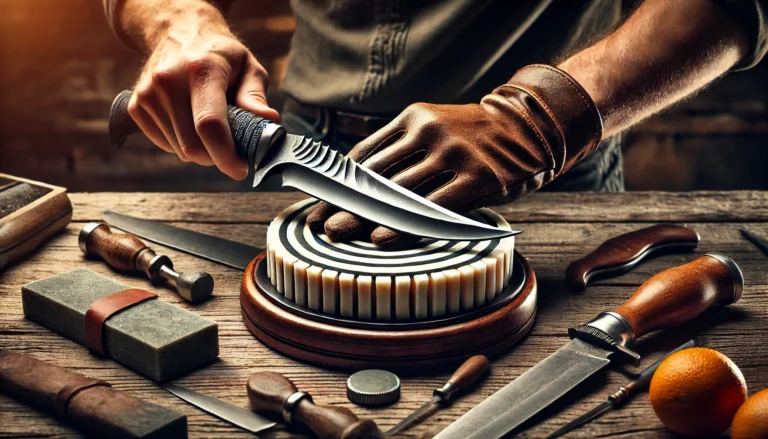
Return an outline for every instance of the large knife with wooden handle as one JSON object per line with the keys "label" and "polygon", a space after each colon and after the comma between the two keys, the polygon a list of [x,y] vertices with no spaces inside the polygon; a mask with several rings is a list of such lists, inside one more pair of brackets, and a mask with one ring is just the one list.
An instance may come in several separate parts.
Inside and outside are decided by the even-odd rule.
{"label": "large knife with wooden handle", "polygon": [[640,357],[630,349],[636,338],[654,331],[682,324],[699,315],[713,304],[728,305],[740,299],[744,280],[739,268],[731,258],[716,254],[707,254],[687,264],[669,269],[657,274],[644,283],[625,303],[608,312],[602,313],[586,324],[569,330],[571,341],[474,408],[435,437],[441,439],[491,439],[503,436],[546,407],[580,383],[609,364],[613,357],[638,362]]}

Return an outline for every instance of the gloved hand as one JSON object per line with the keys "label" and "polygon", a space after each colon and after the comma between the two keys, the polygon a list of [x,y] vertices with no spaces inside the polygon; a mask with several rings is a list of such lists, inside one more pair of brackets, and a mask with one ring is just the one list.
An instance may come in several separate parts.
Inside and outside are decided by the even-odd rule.
{"label": "gloved hand", "polygon": [[[511,202],[542,187],[567,170],[595,149],[602,137],[602,122],[598,110],[585,90],[565,72],[548,65],[531,65],[518,71],[509,82],[483,98],[479,104],[459,105],[438,105],[419,103],[410,106],[392,122],[355,146],[349,155],[352,159],[404,187],[448,209],[459,212]],[[410,239],[384,226],[374,227],[358,217],[326,203],[319,203],[309,215],[307,222],[314,232],[323,232],[333,241],[360,239],[368,232],[373,243],[385,247],[397,247]]]}

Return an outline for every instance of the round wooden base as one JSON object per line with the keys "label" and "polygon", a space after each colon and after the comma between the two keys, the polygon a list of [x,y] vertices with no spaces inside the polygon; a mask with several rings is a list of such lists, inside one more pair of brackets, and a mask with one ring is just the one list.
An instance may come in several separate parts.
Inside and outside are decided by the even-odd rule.
{"label": "round wooden base", "polygon": [[352,328],[332,325],[311,320],[298,316],[275,304],[259,286],[255,280],[256,269],[265,259],[264,252],[255,258],[246,269],[241,283],[241,304],[244,320],[250,332],[264,344],[277,351],[302,361],[330,368],[347,369],[378,368],[411,372],[416,369],[449,367],[463,361],[470,356],[480,353],[494,357],[518,342],[531,330],[536,312],[537,286],[534,272],[528,263],[519,253],[515,252],[526,274],[525,285],[513,300],[503,306],[471,320],[435,328],[408,330],[376,330]]}

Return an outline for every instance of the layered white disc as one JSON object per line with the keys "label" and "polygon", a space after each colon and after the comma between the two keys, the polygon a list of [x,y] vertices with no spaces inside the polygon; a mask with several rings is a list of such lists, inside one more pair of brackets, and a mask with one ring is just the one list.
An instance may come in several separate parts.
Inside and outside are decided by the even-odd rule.
{"label": "layered white disc", "polygon": [[[324,235],[314,234],[305,224],[308,211],[317,201],[310,199],[293,204],[270,223],[267,235],[267,272],[271,283],[280,294],[299,305],[322,313],[364,320],[384,321],[420,319],[453,315],[479,307],[493,300],[507,285],[511,276],[514,245],[514,237],[481,241],[454,241],[422,239],[406,250],[388,251],[366,242],[333,243]],[[488,209],[480,209],[469,214],[473,219],[509,230],[509,224],[499,215]]]}

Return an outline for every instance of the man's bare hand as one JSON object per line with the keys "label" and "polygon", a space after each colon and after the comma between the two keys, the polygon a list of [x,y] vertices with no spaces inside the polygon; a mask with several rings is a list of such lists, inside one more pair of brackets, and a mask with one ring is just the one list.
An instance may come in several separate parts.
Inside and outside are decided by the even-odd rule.
{"label": "man's bare hand", "polygon": [[266,96],[269,75],[248,49],[232,34],[220,13],[210,6],[201,4],[201,9],[195,13],[183,12],[164,23],[173,23],[152,34],[145,42],[150,55],[143,69],[128,107],[128,112],[147,136],[158,146],[167,152],[177,154],[181,160],[208,166],[215,164],[221,171],[234,179],[241,180],[248,176],[247,164],[236,155],[227,117],[228,97],[239,106],[265,118],[275,121],[279,119],[278,113],[267,105]]}

